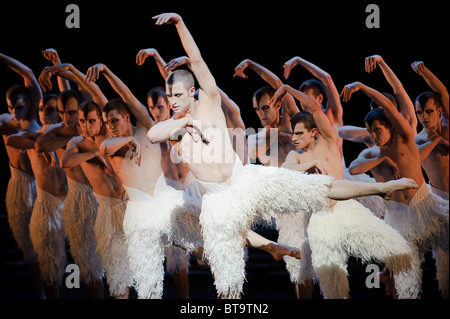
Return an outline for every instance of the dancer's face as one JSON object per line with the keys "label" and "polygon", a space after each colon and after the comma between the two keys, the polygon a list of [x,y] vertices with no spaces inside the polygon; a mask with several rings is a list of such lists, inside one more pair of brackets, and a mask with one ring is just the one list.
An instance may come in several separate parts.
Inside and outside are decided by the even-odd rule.
{"label": "dancer's face", "polygon": [[440,115],[442,111],[442,107],[438,107],[435,102],[434,99],[430,98],[426,102],[422,107],[417,100],[415,104],[416,112],[418,119],[424,128],[437,128],[440,123]]}
{"label": "dancer's face", "polygon": [[153,99],[150,97],[148,97],[147,103],[149,111],[154,119],[156,123],[167,120],[170,118],[170,107],[168,103],[166,101],[163,96],[159,96],[157,100],[156,105],[153,103]]}
{"label": "dancer's face", "polygon": [[382,146],[386,144],[390,139],[391,137],[391,133],[390,129],[382,124],[377,120],[374,120],[371,125],[370,128],[366,121],[366,127],[372,139],[375,143],[378,146]]}
{"label": "dancer's face", "polygon": [[308,130],[305,126],[303,122],[299,122],[294,126],[294,131],[292,136],[292,140],[297,150],[298,149],[306,150],[309,146],[315,139],[315,137],[317,133],[317,129],[313,128],[312,130]]}
{"label": "dancer's face", "polygon": [[130,119],[130,115],[128,114],[123,115],[121,114],[116,110],[110,110],[106,116],[106,119],[107,127],[113,137],[120,137],[127,136],[127,134],[131,125]]}
{"label": "dancer's face", "polygon": [[185,89],[183,82],[179,81],[181,82],[176,82],[170,85],[166,84],[166,91],[167,97],[169,101],[170,106],[175,113],[181,113],[189,111],[192,102],[194,98],[195,88],[193,87],[189,89]]}
{"label": "dancer's face", "polygon": [[279,109],[273,105],[270,104],[270,99],[269,95],[265,94],[260,98],[259,104],[254,96],[253,101],[253,107],[259,118],[263,127],[270,126],[274,126],[278,125],[279,119]]}
{"label": "dancer's face", "polygon": [[59,115],[63,123],[67,126],[71,128],[75,128],[75,127],[78,123],[78,101],[73,97],[69,97],[66,103],[66,105],[63,105],[61,101],[58,101],[58,109]]}
{"label": "dancer's face", "polygon": [[18,96],[13,106],[12,102],[9,100],[7,100],[8,108],[8,110],[15,120],[18,121],[24,120],[27,116],[30,105],[29,101],[23,96]]}
{"label": "dancer's face", "polygon": [[86,137],[94,137],[99,135],[100,133],[102,121],[100,117],[94,109],[87,114],[87,117],[85,117],[84,112],[80,111],[78,115],[79,124],[83,134]]}
{"label": "dancer's face", "polygon": [[39,105],[39,118],[42,124],[44,125],[48,125],[57,123],[59,115],[58,116],[58,111],[56,99],[50,99],[45,103],[47,104],[44,104],[42,99]]}

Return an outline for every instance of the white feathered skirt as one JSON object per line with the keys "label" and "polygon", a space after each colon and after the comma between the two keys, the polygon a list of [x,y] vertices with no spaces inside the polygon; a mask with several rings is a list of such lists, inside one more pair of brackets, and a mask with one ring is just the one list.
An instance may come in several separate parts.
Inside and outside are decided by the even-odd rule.
{"label": "white feathered skirt", "polygon": [[289,273],[291,282],[298,284],[303,284],[308,280],[314,281],[315,277],[314,269],[312,265],[311,252],[307,233],[307,229],[311,215],[311,212],[300,212],[296,214],[281,215],[276,218],[276,225],[278,232],[278,238],[277,242],[281,244],[299,248],[301,253],[301,259],[296,259],[288,256],[284,256],[283,259],[286,264],[286,268]]}
{"label": "white feathered skirt", "polygon": [[125,187],[130,199],[128,200],[124,221],[124,228],[128,250],[128,255],[138,294],[139,299],[149,298],[158,299],[162,297],[164,276],[164,248],[173,244],[183,248],[189,253],[198,247],[203,245],[198,217],[200,213],[200,201],[192,198],[182,191],[176,190],[166,184],[163,176],[159,179],[153,196],[136,189]]}
{"label": "white feathered skirt", "polygon": [[356,200],[337,201],[332,212],[328,210],[312,213],[307,231],[312,254],[312,263],[317,275],[322,293],[325,299],[347,299],[349,295],[349,288],[347,268],[348,256],[359,258],[363,264],[372,261],[384,263],[386,267],[391,270],[396,280],[396,287],[400,298],[415,298],[414,292],[409,291],[409,286],[414,284],[415,276],[408,276],[404,273],[411,269],[411,260],[412,250],[410,246],[400,233],[372,214],[370,210]]}
{"label": "white feathered skirt", "polygon": [[97,244],[94,231],[94,226],[97,215],[98,203],[91,186],[78,182],[68,178],[68,192],[65,200],[65,204],[62,212],[64,221],[66,234],[69,240],[70,246],[70,251],[75,263],[79,266],[80,272],[80,279],[86,286],[102,278],[103,274],[103,266],[101,256],[96,252]]}
{"label": "white feathered skirt", "polygon": [[437,269],[436,277],[438,281],[440,290],[448,296],[449,292],[449,202],[433,193],[430,193],[427,184],[424,182],[418,189],[407,205],[399,202],[391,201],[386,202],[387,209],[385,217],[385,221],[394,228],[398,230],[410,244],[413,250],[413,270],[417,277],[416,284],[410,289],[415,289],[416,294],[421,291],[422,275],[421,263],[424,261],[424,254],[431,246]]}
{"label": "white feathered skirt", "polygon": [[65,267],[67,260],[65,248],[65,232],[64,225],[61,213],[64,205],[64,199],[58,198],[36,186],[37,196],[34,205],[30,222],[30,234],[32,243],[38,259],[41,276],[42,281],[47,285],[60,285],[65,271]]}
{"label": "white feathered skirt", "polygon": [[28,263],[37,263],[37,258],[33,248],[30,236],[30,230],[29,226],[33,208],[34,202],[36,198],[36,182],[34,177],[23,171],[15,168],[10,165],[11,177],[8,183],[6,194],[5,203],[8,215],[8,222],[13,235],[19,249],[22,251],[24,260]]}
{"label": "white feathered skirt", "polygon": [[254,221],[260,218],[270,222],[271,218],[281,214],[295,214],[302,211],[317,211],[328,205],[328,196],[333,180],[330,176],[322,175],[311,175],[282,168],[248,164],[244,166],[237,159],[233,172],[230,185],[198,181],[206,193],[203,197],[200,220],[204,242],[204,255],[208,261],[215,279],[215,286],[219,296],[226,296],[230,298],[240,298],[245,277],[244,247],[247,232]]}
{"label": "white feathered skirt", "polygon": [[97,217],[94,226],[94,230],[97,243],[97,251],[101,255],[103,264],[105,268],[109,291],[111,296],[120,296],[125,294],[127,287],[132,287],[133,280],[127,255],[127,249],[123,227],[123,223],[126,206],[126,195],[121,199],[99,195],[94,193],[97,199],[98,203]]}

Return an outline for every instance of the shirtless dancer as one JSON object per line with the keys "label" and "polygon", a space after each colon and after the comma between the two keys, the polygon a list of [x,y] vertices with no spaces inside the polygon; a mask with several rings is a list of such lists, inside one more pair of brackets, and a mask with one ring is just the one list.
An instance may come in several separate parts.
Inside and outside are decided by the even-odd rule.
{"label": "shirtless dancer", "polygon": [[421,154],[421,161],[422,167],[425,171],[429,180],[429,185],[432,192],[435,193],[448,201],[449,199],[449,95],[447,89],[441,81],[426,67],[422,61],[416,61],[411,64],[414,71],[425,80],[432,90],[421,93],[415,100],[416,114],[423,128],[421,132],[415,136],[415,140]]}
{"label": "shirtless dancer", "polygon": [[[241,117],[239,108],[235,102],[224,92],[218,87],[219,92],[221,99],[221,107],[224,114],[227,128],[232,141],[234,150],[244,165],[249,162],[248,157],[247,144],[245,140],[245,125]],[[195,198],[202,198],[204,192],[195,179],[187,164],[182,160],[178,154],[179,144],[172,141],[175,147],[171,147],[171,162],[162,164],[164,171],[172,167],[171,175],[179,175],[178,179],[186,186],[181,187]],[[274,242],[265,238],[252,230],[248,230],[247,235],[247,245],[270,253],[277,262],[283,258],[293,257],[299,260],[301,255],[298,248]],[[191,69],[189,57],[183,56],[172,60],[160,71],[164,79],[166,80],[170,72],[179,66],[185,64]],[[145,56],[141,50],[140,55],[140,62]],[[173,159],[179,164],[174,165]],[[174,174],[176,168],[178,169],[178,173]],[[273,152],[272,157],[277,153]],[[160,60],[159,65],[163,65]]]}
{"label": "shirtless dancer", "polygon": [[[414,113],[414,106],[404,87],[399,79],[383,58],[379,55],[372,55],[365,58],[364,64],[366,73],[371,73],[375,71],[378,66],[392,89],[392,94],[388,93],[383,93],[395,106],[399,108],[400,112],[410,125],[414,132],[416,132],[417,123],[417,119]],[[367,147],[372,147],[376,146],[369,133],[366,127],[359,127],[347,125],[339,128],[339,136],[347,140],[360,143],[364,143]],[[376,216],[383,218],[386,210],[386,204],[380,197],[372,197],[368,198],[360,198],[360,202],[370,209]],[[361,174],[350,174],[347,167],[344,172],[344,177],[348,179],[364,181],[374,181],[376,180],[365,173]],[[373,99],[370,103],[370,110],[379,107]]]}
{"label": "shirtless dancer", "polygon": [[[412,252],[406,240],[395,230],[373,215],[368,209],[358,202],[352,199],[347,201],[331,202],[327,210],[312,213],[307,230],[313,266],[317,275],[324,298],[349,298],[349,285],[347,275],[347,261],[349,256],[360,258],[363,262],[368,263],[373,259],[385,263],[387,268],[391,269],[395,277],[400,277],[399,293],[401,298],[415,298],[408,291],[409,278],[403,278],[402,271],[410,267],[411,256]],[[335,133],[328,119],[321,109],[320,104],[307,95],[288,86],[284,85],[278,89],[271,102],[276,103],[288,92],[301,102],[303,109],[308,112],[300,112],[291,118],[293,133],[293,140],[297,149],[305,151],[301,153],[290,151],[282,167],[303,171],[309,171],[314,169],[320,174],[326,174],[338,180],[344,180],[344,168],[336,141]]]}
{"label": "shirtless dancer", "polygon": [[[101,109],[107,102],[106,98],[94,83],[83,84],[84,80],[78,82],[84,89],[90,93],[94,100],[85,102],[79,105],[78,112],[78,119],[82,134],[71,138],[67,144],[66,149],[62,154],[60,161],[62,167],[66,169],[81,166],[82,170],[93,190],[98,203],[97,214],[94,226],[94,231],[97,243],[96,251],[100,254],[105,269],[110,295],[117,299],[127,299],[129,295],[129,290],[133,283],[127,255],[127,251],[123,229],[123,221],[127,196],[119,178],[112,169],[108,160],[101,155],[98,148],[103,140],[110,136],[101,118]],[[48,71],[57,75],[68,71],[74,73],[79,73],[71,64],[60,64]]]}
{"label": "shirtless dancer", "polygon": [[40,126],[37,121],[37,110],[42,93],[33,72],[25,65],[15,59],[0,53],[0,60],[24,78],[24,85],[15,85],[9,88],[6,93],[6,101],[9,113],[4,113],[0,115],[0,134],[2,135],[9,161],[9,165],[11,176],[8,182],[5,201],[8,217],[8,222],[18,247],[22,251],[24,260],[28,266],[36,293],[39,298],[45,298],[40,280],[39,267],[36,255],[31,242],[29,227],[33,206],[36,196],[36,182],[26,150],[13,147],[7,145],[7,139],[9,135],[22,131],[29,131],[34,132],[39,130]]}
{"label": "shirtless dancer", "polygon": [[[281,117],[279,104],[269,104],[270,100],[277,89],[283,85],[282,81],[272,72],[263,66],[251,60],[245,59],[235,69],[235,77],[248,78],[244,72],[247,68],[251,69],[271,86],[258,89],[253,96],[253,106],[264,127],[259,133],[248,136],[248,146],[250,158],[258,158],[263,165],[280,167],[285,162],[287,154],[296,148],[292,141],[292,131],[290,121],[291,116],[299,112],[293,96],[287,93],[281,101]],[[301,252],[301,259],[283,257],[298,299],[312,299],[314,271],[312,264],[307,235],[307,227],[310,216],[309,212],[289,215],[285,214],[276,217],[276,227],[278,231],[278,243],[299,247]]]}
{"label": "shirtless dancer", "polygon": [[363,173],[370,170],[376,180],[384,182],[394,180],[403,177],[413,178],[420,187],[395,193],[392,201],[386,202],[387,208],[385,219],[386,223],[398,230],[410,244],[413,250],[412,275],[416,277],[410,289],[417,296],[421,290],[422,276],[421,262],[425,251],[431,245],[436,260],[437,274],[439,285],[444,297],[448,299],[448,260],[449,256],[448,239],[449,234],[448,217],[448,202],[429,191],[422,174],[419,151],[414,140],[414,131],[406,120],[386,97],[377,91],[359,82],[355,82],[345,86],[341,94],[344,102],[348,101],[354,92],[360,90],[374,100],[381,108],[369,112],[366,116],[365,120],[367,128],[378,147],[369,148],[361,152],[357,159],[352,162],[349,169],[350,173]]}
{"label": "shirtless dancer", "polygon": [[153,17],[158,25],[174,23],[181,39],[184,48],[191,62],[191,68],[200,86],[199,99],[194,99],[195,88],[192,75],[177,71],[173,72],[166,81],[166,91],[175,114],[187,111],[186,116],[159,123],[149,130],[148,135],[153,144],[181,137],[180,148],[181,155],[206,193],[203,197],[200,220],[204,242],[204,252],[215,278],[215,284],[219,297],[236,298],[240,297],[245,276],[244,247],[247,232],[252,222],[259,217],[269,220],[278,213],[295,213],[299,211],[312,209],[319,210],[325,206],[329,198],[339,200],[365,195],[380,194],[389,196],[397,190],[418,187],[409,178],[387,183],[373,183],[369,184],[338,181],[323,175],[308,175],[286,169],[256,165],[243,165],[234,151],[227,132],[225,119],[221,106],[220,97],[215,80],[204,61],[190,33],[179,15],[170,12]]}
{"label": "shirtless dancer", "polygon": [[[164,258],[164,247],[174,243],[193,253],[202,252],[202,242],[198,220],[200,202],[188,197],[182,192],[167,186],[161,166],[161,153],[160,146],[151,144],[147,137],[147,131],[154,123],[144,105],[140,103],[122,81],[104,64],[98,64],[88,69],[86,77],[88,81],[96,81],[100,74],[104,75],[114,89],[122,97],[108,102],[103,110],[108,129],[113,137],[104,140],[100,147],[100,152],[109,158],[112,166],[117,173],[123,184],[129,197],[124,219],[124,229],[128,250],[128,255],[139,298],[161,298],[163,290],[164,270],[163,266]],[[129,109],[137,120],[136,128],[131,124]]]}
{"label": "shirtless dancer", "polygon": [[30,232],[32,244],[37,254],[41,276],[46,297],[54,299],[59,297],[59,288],[65,271],[66,259],[64,225],[61,213],[67,191],[67,182],[65,172],[59,165],[57,155],[53,152],[38,152],[35,146],[36,139],[42,135],[47,127],[58,122],[57,104],[55,95],[44,96],[39,105],[39,117],[43,127],[35,132],[27,131],[11,135],[7,138],[7,145],[21,149],[26,149],[36,181],[37,197],[34,204],[30,224]]}
{"label": "shirtless dancer", "polygon": [[[69,240],[71,254],[75,263],[80,267],[80,278],[90,298],[103,298],[104,288],[102,279],[103,275],[103,266],[100,255],[96,251],[97,245],[94,232],[94,225],[97,213],[98,204],[92,188],[80,165],[64,169],[68,180],[68,192],[64,207],[62,212],[67,236]],[[78,90],[68,89],[60,93],[57,100],[58,109],[62,122],[53,126],[35,141],[39,151],[48,152],[55,151],[60,159],[68,142],[72,137],[77,136],[82,132],[78,122],[78,107],[82,100],[82,95]],[[78,76],[77,84],[83,81],[78,71],[73,66],[71,73],[74,79]]]}

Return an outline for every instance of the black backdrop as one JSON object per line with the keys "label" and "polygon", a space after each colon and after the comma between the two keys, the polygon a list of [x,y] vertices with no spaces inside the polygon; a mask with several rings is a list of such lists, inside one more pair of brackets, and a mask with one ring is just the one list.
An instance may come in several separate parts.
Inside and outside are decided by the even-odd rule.
{"label": "black backdrop", "polygon": [[[248,69],[249,79],[233,78],[234,67],[245,58],[250,58],[269,68],[282,79],[284,62],[296,55],[303,57],[330,73],[339,91],[346,84],[358,80],[381,91],[391,91],[380,70],[368,75],[364,70],[364,57],[380,53],[400,79],[413,100],[421,92],[428,88],[423,79],[412,71],[410,63],[419,59],[447,85],[448,81],[447,64],[448,15],[443,1],[421,1],[417,2],[376,0],[366,1],[256,1],[218,1],[203,3],[192,1],[130,1],[72,1],[44,2],[2,1],[0,8],[0,52],[15,58],[32,68],[37,76],[49,62],[42,57],[41,50],[55,47],[63,61],[72,63],[83,72],[96,63],[105,63],[127,84],[138,99],[145,103],[145,96],[150,87],[164,84],[154,62],[149,59],[143,67],[135,65],[135,56],[140,49],[153,47],[157,49],[166,61],[185,54],[174,26],[155,26],[151,17],[162,12],[176,12],[182,15],[218,84],[241,107],[242,117],[247,127],[260,128],[259,121],[251,106],[251,98],[254,91],[265,83],[254,73]],[[349,103],[344,103],[344,124],[361,125],[368,108],[368,97],[358,92]],[[21,78],[4,65],[0,65],[0,92],[2,113],[7,111],[4,94],[11,85],[22,82]],[[66,28],[66,6],[72,2],[80,8],[80,29]],[[366,6],[371,3],[377,4],[380,10],[380,28],[366,28]],[[285,83],[297,87],[304,79],[313,77],[298,65]],[[359,153],[363,146],[347,142],[344,146],[347,164]],[[1,189],[3,194],[9,172],[4,147],[0,147],[4,176]],[[97,83],[109,99],[117,96],[102,77]]]}

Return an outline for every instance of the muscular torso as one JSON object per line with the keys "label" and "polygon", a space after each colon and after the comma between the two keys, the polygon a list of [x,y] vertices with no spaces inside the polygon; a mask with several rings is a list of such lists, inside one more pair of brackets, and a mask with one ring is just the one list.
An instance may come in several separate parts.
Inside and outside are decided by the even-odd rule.
{"label": "muscular torso", "polygon": [[27,151],[36,181],[36,186],[57,197],[64,197],[67,193],[67,181],[65,172],[59,165],[59,160],[57,154],[54,152],[38,152],[34,149],[28,149]]}
{"label": "muscular torso", "polygon": [[3,136],[4,144],[5,142],[5,147],[9,160],[10,165],[15,168],[25,172],[31,175],[33,175],[33,173],[30,161],[26,150],[14,148],[6,145],[6,136]]}
{"label": "muscular torso", "polygon": [[306,162],[314,160],[318,160],[321,164],[327,175],[331,176],[336,179],[344,179],[343,170],[343,166],[340,153],[335,143],[331,142],[328,142],[319,135],[317,139],[311,147],[309,147],[307,151],[301,154],[298,154],[299,162]]}
{"label": "muscular torso", "polygon": [[191,116],[194,120],[201,124],[201,132],[208,142],[199,141],[195,142],[190,134],[185,133],[180,143],[180,154],[183,160],[188,164],[190,169],[196,178],[202,181],[219,183],[224,182],[231,177],[236,158],[236,154],[233,148],[226,125],[225,118],[220,107],[213,109],[206,107],[202,110],[200,105]]}
{"label": "muscular torso", "polygon": [[[423,177],[420,162],[420,156],[416,145],[413,139],[410,141],[406,141],[396,134],[394,132],[389,147],[383,148],[373,147],[370,151],[373,157],[378,157],[387,156],[395,162],[400,172],[400,178],[405,177],[414,179],[420,186],[423,182]],[[391,169],[382,163],[371,170],[372,173],[377,182],[386,182],[395,178]],[[395,193],[393,200],[400,202],[408,202],[416,192],[416,188],[411,190],[399,191]]]}
{"label": "muscular torso", "polygon": [[[421,162],[422,166],[426,173],[431,185],[434,187],[446,192],[449,193],[449,147],[441,142],[439,142],[433,149],[427,157]],[[429,141],[428,135],[426,131],[422,130],[416,137],[416,141],[418,145],[425,143]]]}
{"label": "muscular torso", "polygon": [[147,137],[147,130],[139,125],[136,129],[134,136],[141,148],[141,162],[139,166],[135,163],[135,158],[130,159],[130,151],[127,146],[121,148],[110,160],[111,164],[124,185],[130,187],[146,192],[152,193],[157,181],[162,174],[161,161],[161,150],[159,144],[151,144]]}
{"label": "muscular torso", "polygon": [[[102,162],[96,158],[95,158],[81,164],[84,173],[96,194],[109,197],[122,199],[123,195],[125,191],[122,185],[121,181],[115,172],[113,171],[111,176],[105,173],[104,166]],[[81,141],[78,145],[80,152],[89,152],[94,151],[98,149],[98,145],[102,142],[100,139],[94,143],[84,138],[80,137]],[[107,157],[105,161],[108,161]]]}

